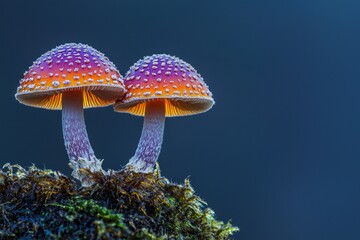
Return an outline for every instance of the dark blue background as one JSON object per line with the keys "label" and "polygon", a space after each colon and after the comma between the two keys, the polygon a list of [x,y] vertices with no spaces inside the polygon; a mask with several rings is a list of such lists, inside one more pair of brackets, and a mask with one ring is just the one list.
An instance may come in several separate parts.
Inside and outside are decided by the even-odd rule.
{"label": "dark blue background", "polygon": [[[117,66],[123,75],[138,58],[155,53],[168,53],[179,57],[190,63],[201,73],[213,93],[217,105],[207,113],[188,117],[167,119],[163,149],[159,160],[163,175],[176,182],[181,182],[189,175],[198,194],[206,200],[222,220],[233,219],[233,223],[241,228],[241,233],[234,235],[236,239],[360,239],[360,187],[360,93],[360,5],[359,1],[308,0],[298,1],[245,1],[145,0],[61,1],[33,1],[0,0],[0,64],[1,82],[0,107],[1,111],[0,128],[1,164],[8,162],[57,169],[69,174],[68,162],[62,140],[61,111],[49,111],[22,106],[14,98],[15,90],[23,73],[37,57],[56,46],[68,42],[87,43],[107,55]],[[127,162],[134,152],[141,132],[142,118],[113,112],[112,107],[86,110],[86,120],[90,139],[97,156],[105,159],[104,167],[118,169]]]}

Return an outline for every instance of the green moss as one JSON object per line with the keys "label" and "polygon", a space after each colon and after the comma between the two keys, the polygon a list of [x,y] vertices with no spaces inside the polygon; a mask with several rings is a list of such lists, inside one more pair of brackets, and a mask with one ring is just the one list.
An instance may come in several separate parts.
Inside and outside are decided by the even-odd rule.
{"label": "green moss", "polygon": [[[93,200],[86,200],[79,198],[73,198],[62,203],[53,203],[49,205],[51,209],[61,214],[61,218],[53,219],[52,214],[44,213],[42,215],[42,224],[55,229],[58,225],[59,229],[55,234],[56,238],[62,238],[70,235],[74,235],[80,238],[106,239],[113,238],[123,238],[129,236],[130,234],[127,227],[123,221],[123,214],[115,213],[111,210],[101,206]],[[59,224],[61,224],[59,228]]]}
{"label": "green moss", "polygon": [[137,173],[127,170],[112,172],[106,175],[99,173],[91,173],[84,169],[82,170],[94,184],[90,187],[78,189],[74,181],[58,172],[31,167],[27,170],[17,166],[6,165],[6,171],[0,171],[0,210],[1,214],[0,223],[0,239],[7,239],[19,238],[28,239],[85,239],[207,239],[227,239],[238,229],[230,224],[217,221],[214,217],[214,213],[194,192],[187,178],[183,184],[175,184],[162,177],[158,169],[153,173]]}

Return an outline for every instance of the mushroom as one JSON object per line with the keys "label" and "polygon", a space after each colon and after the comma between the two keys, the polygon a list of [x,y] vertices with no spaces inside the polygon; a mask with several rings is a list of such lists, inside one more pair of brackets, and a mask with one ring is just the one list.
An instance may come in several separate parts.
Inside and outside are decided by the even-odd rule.
{"label": "mushroom", "polygon": [[129,70],[124,78],[124,82],[127,92],[123,98],[115,103],[114,108],[116,112],[127,112],[134,115],[144,116],[144,121],[141,136],[135,154],[128,163],[128,167],[137,172],[151,172],[159,156],[163,139],[164,128],[165,124],[165,117],[183,116],[196,114],[207,111],[213,106],[214,102],[212,95],[200,74],[189,64],[176,57],[163,54],[156,54],[144,58],[135,63]]}
{"label": "mushroom", "polygon": [[88,108],[106,106],[113,104],[115,100],[122,96],[125,92],[122,77],[112,62],[103,54],[91,47],[83,44],[68,43],[55,48],[41,56],[32,65],[21,80],[15,96],[19,102],[29,106],[55,110],[62,110],[62,125],[64,141],[68,156],[70,160],[70,165],[73,169],[73,176],[81,181],[81,177],[79,173],[79,168],[86,168],[93,172],[96,171],[102,171],[101,165],[101,161],[96,158],[89,141],[84,119],[83,108]]}

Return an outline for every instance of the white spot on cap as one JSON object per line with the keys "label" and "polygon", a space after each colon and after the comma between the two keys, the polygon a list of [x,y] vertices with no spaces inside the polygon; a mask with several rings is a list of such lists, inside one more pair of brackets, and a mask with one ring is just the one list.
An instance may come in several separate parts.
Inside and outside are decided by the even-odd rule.
{"label": "white spot on cap", "polygon": [[56,80],[52,82],[52,86],[57,87],[60,85],[59,81]]}

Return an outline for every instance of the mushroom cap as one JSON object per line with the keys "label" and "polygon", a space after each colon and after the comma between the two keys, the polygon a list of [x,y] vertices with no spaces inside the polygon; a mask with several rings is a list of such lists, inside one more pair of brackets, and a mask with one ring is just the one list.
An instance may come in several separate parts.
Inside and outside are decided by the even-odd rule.
{"label": "mushroom cap", "polygon": [[121,75],[114,65],[106,56],[95,49],[85,44],[68,43],[57,47],[39,57],[28,70],[24,73],[24,77],[20,80],[20,84],[15,95],[16,99],[23,104],[35,107],[58,110],[62,108],[62,93],[65,91],[83,91],[83,104],[84,108],[107,106],[113,104],[115,100],[123,96],[125,89]]}
{"label": "mushroom cap", "polygon": [[129,70],[124,78],[124,82],[127,92],[122,99],[116,102],[114,106],[115,111],[121,112],[125,112],[144,117],[146,102],[161,99],[165,99],[165,116],[182,116],[195,114],[207,111],[213,106],[214,102],[212,95],[200,74],[189,64],[174,56],[170,56],[165,54],[156,54],[154,55],[145,57],[134,64]]}

